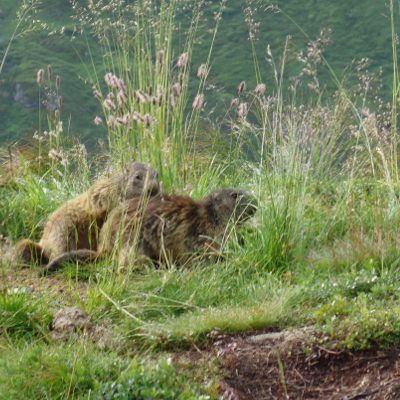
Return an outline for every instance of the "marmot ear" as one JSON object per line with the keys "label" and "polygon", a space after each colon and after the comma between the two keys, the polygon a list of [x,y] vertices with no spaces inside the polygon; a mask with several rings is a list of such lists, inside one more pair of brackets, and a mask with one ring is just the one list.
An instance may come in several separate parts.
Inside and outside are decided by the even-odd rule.
{"label": "marmot ear", "polygon": [[216,191],[212,193],[211,196],[213,201],[215,202],[219,202],[221,199],[221,197],[219,191]]}

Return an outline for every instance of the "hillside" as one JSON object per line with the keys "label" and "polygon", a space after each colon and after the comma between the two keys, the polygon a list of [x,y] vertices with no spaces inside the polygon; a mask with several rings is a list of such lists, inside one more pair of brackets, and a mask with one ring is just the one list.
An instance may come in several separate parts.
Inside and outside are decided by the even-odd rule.
{"label": "hillside", "polygon": [[[11,0],[1,1],[1,50],[9,51],[0,69],[0,400],[40,399],[163,400],[369,399],[400,399],[400,171],[399,112],[400,75],[397,64],[398,3],[371,1],[280,1],[281,10],[260,0],[236,1],[145,0],[92,0],[74,2],[74,20],[69,2],[28,0],[18,14]],[[29,19],[20,15],[30,9]]]}
{"label": "hillside", "polygon": [[[361,8],[356,0],[344,1],[286,0],[277,2],[283,12],[264,11],[269,3],[265,1],[250,1],[232,0],[227,3],[214,46],[211,75],[209,80],[217,90],[208,106],[218,106],[214,114],[220,115],[229,103],[240,81],[245,80],[251,86],[255,86],[255,76],[252,57],[246,13],[247,3],[253,5],[254,13],[250,16],[256,29],[256,49],[261,68],[262,79],[270,86],[274,80],[271,66],[265,61],[267,44],[271,46],[274,56],[278,61],[282,54],[286,37],[291,35],[290,50],[291,54],[286,67],[286,83],[291,84],[290,77],[297,75],[301,67],[293,54],[305,47],[308,41],[304,33],[314,40],[322,28],[331,29],[330,42],[326,49],[326,58],[341,80],[346,68],[350,66],[353,60],[367,57],[371,60],[369,69],[371,73],[383,67],[384,85],[379,95],[390,99],[391,67],[391,35],[387,9],[382,1],[366,0]],[[38,117],[39,92],[35,81],[36,71],[51,64],[55,75],[60,75],[62,83],[62,119],[66,130],[91,145],[106,132],[91,123],[99,108],[91,93],[90,77],[93,77],[93,70],[87,70],[92,56],[99,76],[104,72],[97,44],[89,37],[76,35],[74,29],[78,21],[70,18],[73,13],[70,3],[60,0],[43,0],[34,18],[39,19],[48,25],[46,32],[36,24],[35,32],[29,32],[15,39],[0,77],[0,143],[8,142],[30,137],[39,126]],[[210,0],[203,20],[200,37],[194,49],[193,70],[205,59],[210,45],[212,28],[215,24],[214,15],[219,6]],[[3,0],[0,7],[0,54],[5,50],[16,24],[15,15],[20,3],[9,0]],[[320,79],[329,94],[337,88],[326,68],[320,69]],[[64,27],[62,36],[56,34],[49,36],[47,32]],[[176,53],[182,50],[182,43],[177,42]],[[186,17],[183,10],[179,18],[184,22]]]}

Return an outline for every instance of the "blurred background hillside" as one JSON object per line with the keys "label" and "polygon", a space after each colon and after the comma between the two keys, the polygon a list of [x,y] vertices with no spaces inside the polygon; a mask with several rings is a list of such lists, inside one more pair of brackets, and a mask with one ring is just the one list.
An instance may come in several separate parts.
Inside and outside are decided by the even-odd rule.
{"label": "blurred background hillside", "polygon": [[[317,38],[323,28],[330,40],[326,42],[326,58],[340,79],[345,79],[346,70],[357,69],[353,61],[369,58],[368,73],[378,73],[381,69],[382,85],[378,88],[380,97],[389,101],[391,94],[391,76],[392,62],[391,33],[389,13],[384,1],[366,0],[361,4],[356,0],[338,0],[334,2],[327,0],[282,0],[274,2],[284,12],[276,12],[267,1],[256,1],[228,0],[214,47],[209,84],[214,93],[208,97],[208,110],[211,118],[217,118],[229,104],[240,81],[245,80],[250,88],[256,85],[249,34],[249,29],[256,35],[255,45],[261,68],[261,76],[269,88],[273,82],[272,68],[265,60],[268,44],[277,62],[282,54],[286,39],[290,34],[289,55],[285,74],[287,86],[291,84],[303,66],[294,56],[302,49],[306,51],[308,42]],[[89,36],[77,33],[77,21],[71,18],[73,11],[70,3],[65,0],[43,0],[34,18],[42,22],[35,24],[35,29],[15,38],[0,77],[0,145],[31,137],[38,127],[39,90],[36,81],[36,71],[51,63],[53,74],[61,76],[62,116],[64,130],[76,136],[90,147],[105,133],[104,129],[93,124],[94,117],[100,110],[91,88],[90,73],[87,69],[92,57],[98,71],[103,73],[98,43]],[[219,2],[209,1],[200,36],[194,49],[192,68],[194,76],[197,66],[206,59],[210,43],[215,14],[219,8]],[[0,4],[0,54],[4,53],[16,25],[16,14],[21,3],[14,0],[2,0]],[[324,86],[320,91],[326,95],[337,89],[326,68],[322,67],[319,78]],[[183,43],[176,43],[176,57],[183,49]],[[180,16],[183,28],[185,24],[185,10],[183,6]],[[247,6],[252,6],[253,12],[249,14]]]}

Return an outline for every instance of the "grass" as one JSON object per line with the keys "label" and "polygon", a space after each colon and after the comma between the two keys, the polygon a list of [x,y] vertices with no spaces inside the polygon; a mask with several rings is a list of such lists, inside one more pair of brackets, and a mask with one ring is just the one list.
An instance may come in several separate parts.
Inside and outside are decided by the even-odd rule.
{"label": "grass", "polygon": [[[87,266],[70,265],[54,277],[38,277],[37,267],[18,269],[5,256],[1,261],[0,312],[0,396],[4,398],[95,398],[182,399],[217,398],[218,372],[206,365],[196,371],[169,358],[188,348],[206,347],[209,333],[216,330],[233,333],[269,328],[280,329],[313,325],[327,347],[356,349],[399,345],[400,327],[398,320],[400,301],[398,285],[399,245],[399,191],[395,107],[399,77],[394,67],[394,109],[368,108],[369,87],[360,95],[339,82],[337,94],[326,99],[321,89],[308,105],[284,93],[286,60],[292,56],[286,45],[280,58],[269,52],[268,61],[273,70],[276,86],[261,94],[247,88],[239,93],[233,105],[226,110],[223,124],[204,124],[204,110],[193,106],[190,85],[197,86],[196,94],[206,94],[208,72],[194,79],[189,73],[202,12],[202,1],[192,11],[181,53],[175,54],[171,44],[176,34],[177,13],[174,1],[149,9],[139,0],[123,12],[113,1],[109,9],[79,8],[76,13],[83,27],[95,37],[104,55],[100,68],[92,59],[85,66],[103,111],[101,118],[108,132],[108,143],[97,159],[87,155],[79,144],[72,144],[59,125],[60,109],[46,114],[49,132],[41,128],[34,146],[5,149],[1,152],[0,233],[13,241],[25,237],[38,238],[47,215],[67,199],[85,190],[110,164],[121,165],[134,158],[152,163],[159,171],[166,191],[183,192],[198,198],[217,187],[240,186],[254,191],[260,205],[256,216],[245,228],[229,230],[223,258],[217,262],[199,262],[184,266],[120,266],[111,259]],[[58,343],[51,335],[51,320],[58,308],[76,305],[88,313],[95,327],[108,327],[102,341],[78,334],[66,342]],[[310,41],[304,64],[307,68],[321,67],[323,50]],[[260,61],[253,45],[256,79],[261,84]],[[139,17],[137,26],[121,29],[133,15]],[[213,28],[214,40],[218,37],[221,22],[218,18]],[[210,44],[208,67],[212,64],[215,41]],[[226,11],[223,1],[216,12]],[[160,39],[164,37],[171,39],[166,46]],[[56,85],[50,76],[46,85]],[[109,72],[103,83],[103,71]],[[397,45],[393,40],[393,55]]]}
{"label": "grass", "polygon": [[2,357],[0,364],[1,375],[0,384],[3,390],[0,398],[5,399],[36,398],[49,398],[60,399],[65,398],[132,399],[180,399],[185,400],[210,398],[201,394],[199,388],[194,385],[189,386],[183,374],[177,374],[169,359],[161,357],[157,360],[143,359],[139,361],[135,359],[127,360],[112,352],[101,352],[89,343],[80,343],[76,345],[70,344],[45,346],[41,344],[35,344],[28,347],[23,347],[19,350],[11,349],[5,349],[1,351]]}

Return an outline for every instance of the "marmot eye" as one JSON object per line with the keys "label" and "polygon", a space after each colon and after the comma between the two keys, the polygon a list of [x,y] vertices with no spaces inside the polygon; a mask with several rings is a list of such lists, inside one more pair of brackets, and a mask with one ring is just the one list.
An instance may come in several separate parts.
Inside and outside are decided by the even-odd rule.
{"label": "marmot eye", "polygon": [[138,174],[138,175],[135,176],[135,179],[140,181],[141,179],[142,181],[142,176]]}
{"label": "marmot eye", "polygon": [[231,194],[230,194],[232,198],[236,200],[238,197],[238,193],[236,192],[231,192]]}

